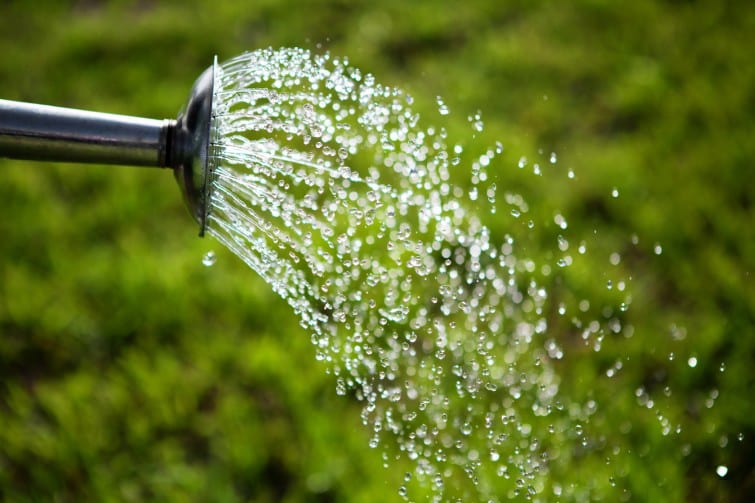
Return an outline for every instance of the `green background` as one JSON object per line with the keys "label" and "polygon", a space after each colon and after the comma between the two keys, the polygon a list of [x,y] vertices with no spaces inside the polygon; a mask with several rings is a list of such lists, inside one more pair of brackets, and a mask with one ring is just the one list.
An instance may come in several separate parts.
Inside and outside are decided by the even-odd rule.
{"label": "green background", "polygon": [[[562,362],[563,388],[575,396],[596,397],[601,408],[594,430],[622,448],[612,463],[573,460],[573,480],[617,482],[605,500],[668,501],[746,501],[754,492],[755,249],[753,190],[755,186],[755,10],[745,2],[697,1],[465,2],[110,1],[3,2],[0,8],[0,98],[159,118],[176,116],[194,79],[218,54],[220,61],[259,47],[297,46],[327,49],[416,97],[418,111],[430,113],[439,94],[450,107],[450,135],[469,136],[467,116],[481,109],[485,123],[482,142],[503,141],[512,156],[495,167],[498,184],[521,192],[535,211],[562,210],[576,234],[598,229],[602,247],[622,252],[621,274],[632,277],[631,337],[605,343],[601,353],[588,352]],[[11,501],[393,501],[407,466],[394,462],[385,470],[379,450],[369,449],[357,402],[338,396],[292,313],[254,273],[210,238],[199,239],[169,171],[0,160],[0,499]],[[558,152],[558,169],[575,169],[576,181],[554,175],[536,183],[515,174],[518,155],[537,156]],[[565,274],[573,288],[594,300],[606,297],[603,259],[597,252],[585,268]],[[680,433],[663,434],[655,409],[682,427]],[[656,400],[654,411],[639,404],[635,391],[641,386]],[[532,247],[552,248],[551,235],[534,233]],[[217,264],[207,269],[200,262],[209,249],[218,253]],[[619,357],[624,368],[611,380],[604,373]],[[577,500],[600,495],[576,489]],[[725,478],[715,474],[718,464],[729,468]],[[626,245],[636,233],[638,245]]]}

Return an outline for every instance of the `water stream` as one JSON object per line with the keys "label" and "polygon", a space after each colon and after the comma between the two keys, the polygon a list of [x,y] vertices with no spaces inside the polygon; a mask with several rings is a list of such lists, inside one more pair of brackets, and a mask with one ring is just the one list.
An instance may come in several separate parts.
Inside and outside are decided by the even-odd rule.
{"label": "water stream", "polygon": [[[617,283],[617,303],[597,318],[559,303],[542,279],[585,255],[585,243],[570,243],[567,219],[558,212],[539,222],[522,196],[494,183],[494,170],[528,168],[535,177],[543,167],[520,158],[518,165],[504,166],[499,160],[505,146],[499,143],[475,151],[453,140],[442,125],[449,108],[438,98],[438,126],[425,124],[412,107],[412,98],[401,90],[379,84],[373,77],[328,54],[314,55],[303,49],[267,49],[244,54],[221,65],[216,75],[211,159],[212,187],[209,233],[238,255],[291,306],[325,370],[333,375],[337,392],[362,402],[362,421],[371,433],[370,447],[381,449],[387,465],[398,456],[409,460],[412,468],[396,491],[408,500],[429,494],[436,500],[502,500],[516,496],[530,498],[539,494],[569,496],[569,484],[553,476],[552,463],[566,463],[581,450],[590,449],[589,419],[597,404],[577,401],[562,392],[558,363],[567,352],[552,320],[566,314],[586,345],[598,350],[604,336],[626,330],[619,319],[629,302],[628,283]],[[559,231],[547,254],[522,246],[516,233],[492,231],[483,221],[519,222],[519,228],[547,225]],[[469,134],[484,130],[480,116],[472,116]],[[557,165],[557,155],[547,153],[543,165]]]}

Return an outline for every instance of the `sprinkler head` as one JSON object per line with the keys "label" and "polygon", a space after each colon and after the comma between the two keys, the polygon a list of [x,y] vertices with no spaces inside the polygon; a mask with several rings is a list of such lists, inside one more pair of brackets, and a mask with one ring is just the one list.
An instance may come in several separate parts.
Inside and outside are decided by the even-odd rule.
{"label": "sprinkler head", "polygon": [[206,229],[210,196],[210,182],[209,151],[211,140],[213,93],[216,62],[202,73],[193,85],[188,102],[179,115],[173,128],[167,132],[167,153],[166,165],[172,168],[175,176],[190,212],[200,226],[199,236],[203,236]]}

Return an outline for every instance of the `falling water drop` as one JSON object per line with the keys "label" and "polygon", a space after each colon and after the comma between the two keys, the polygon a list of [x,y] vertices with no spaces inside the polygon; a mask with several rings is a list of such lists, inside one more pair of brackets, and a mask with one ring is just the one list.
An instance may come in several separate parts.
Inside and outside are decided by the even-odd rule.
{"label": "falling water drop", "polygon": [[436,102],[438,106],[438,110],[439,114],[444,116],[450,114],[449,109],[448,107],[440,96],[436,96]]}
{"label": "falling water drop", "polygon": [[213,266],[216,262],[216,255],[214,251],[209,251],[203,256],[202,263],[204,266],[209,267]]}

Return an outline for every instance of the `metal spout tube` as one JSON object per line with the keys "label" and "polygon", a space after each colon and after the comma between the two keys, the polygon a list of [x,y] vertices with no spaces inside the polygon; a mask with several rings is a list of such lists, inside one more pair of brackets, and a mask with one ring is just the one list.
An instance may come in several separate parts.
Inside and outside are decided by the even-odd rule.
{"label": "metal spout tube", "polygon": [[0,100],[0,157],[31,160],[157,167],[166,167],[172,169],[191,214],[199,224],[199,236],[206,231],[211,194],[211,171],[209,149],[211,141],[213,94],[215,71],[217,65],[216,61],[199,76],[192,88],[188,101],[176,120],[158,120],[3,100]]}
{"label": "metal spout tube", "polygon": [[65,162],[110,164],[138,166],[168,167],[169,150],[168,139],[176,120],[157,120],[19,102],[0,100],[0,156],[20,159]]}

